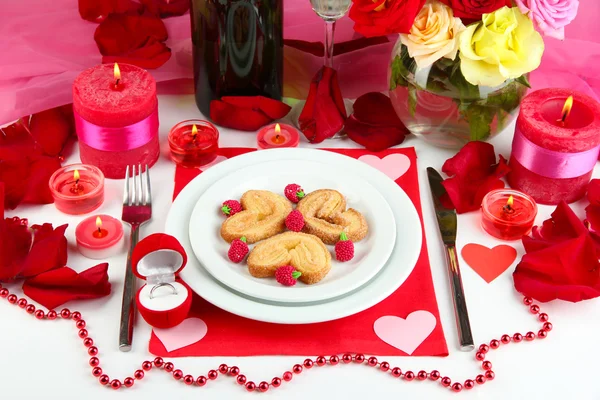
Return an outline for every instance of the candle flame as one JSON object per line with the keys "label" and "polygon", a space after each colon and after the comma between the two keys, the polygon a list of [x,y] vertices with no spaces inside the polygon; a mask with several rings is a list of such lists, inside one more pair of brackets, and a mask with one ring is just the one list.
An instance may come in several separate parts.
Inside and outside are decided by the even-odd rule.
{"label": "candle flame", "polygon": [[73,176],[75,181],[78,182],[80,179],[80,174],[78,170],[76,170],[78,169],[74,170]]}
{"label": "candle flame", "polygon": [[193,123],[192,132],[192,136],[195,137],[196,137],[196,136],[198,132],[197,126],[194,124]]}
{"label": "candle flame", "polygon": [[121,74],[120,69],[117,63],[114,63],[114,73],[115,85],[118,85],[120,80],[121,80]]}
{"label": "candle flame", "polygon": [[561,117],[559,120],[560,123],[564,123],[570,114],[571,110],[573,106],[573,96],[569,96],[566,100],[563,107]]}
{"label": "candle flame", "polygon": [[281,132],[281,128],[279,124],[277,123],[275,127],[275,132],[278,136]]}
{"label": "candle flame", "polygon": [[512,195],[510,195],[507,201],[507,205],[509,208],[513,207],[514,201],[514,199]]}
{"label": "candle flame", "polygon": [[96,228],[97,226],[98,230],[100,230],[102,226],[102,221],[99,215],[96,219]]}

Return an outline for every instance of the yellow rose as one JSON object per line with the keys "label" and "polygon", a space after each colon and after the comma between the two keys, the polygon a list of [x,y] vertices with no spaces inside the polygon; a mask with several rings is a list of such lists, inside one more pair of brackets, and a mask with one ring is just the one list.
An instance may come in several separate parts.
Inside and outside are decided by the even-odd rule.
{"label": "yellow rose", "polygon": [[508,79],[515,79],[539,67],[544,49],[544,43],[542,37],[534,28],[533,23],[527,16],[523,15],[517,7],[509,8],[505,6],[490,14],[484,14],[481,22],[469,26],[459,35],[459,45],[462,73],[466,80],[474,85],[478,85],[495,87],[500,85]]}
{"label": "yellow rose", "polygon": [[419,68],[424,68],[429,66],[443,57],[454,60],[458,51],[458,34],[463,31],[465,27],[459,18],[454,17],[452,9],[439,1],[434,0],[427,3],[421,10],[417,16],[409,33],[400,35],[401,42],[406,46],[409,54],[415,61]]}

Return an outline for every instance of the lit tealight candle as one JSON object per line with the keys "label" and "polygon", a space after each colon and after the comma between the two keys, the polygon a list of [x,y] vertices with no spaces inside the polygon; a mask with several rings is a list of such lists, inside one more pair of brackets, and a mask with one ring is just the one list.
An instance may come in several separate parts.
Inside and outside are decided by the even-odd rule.
{"label": "lit tealight candle", "polygon": [[113,256],[123,251],[124,239],[123,229],[121,221],[107,215],[101,215],[87,218],[77,225],[75,234],[78,248],[82,255],[88,258],[102,260]]}
{"label": "lit tealight candle", "polygon": [[104,200],[104,175],[99,169],[93,166],[81,164],[74,164],[62,168],[56,171],[49,179],[49,186],[54,199],[54,203],[57,209],[67,214],[83,214],[91,212],[100,206]]}
{"label": "lit tealight candle", "polygon": [[259,131],[257,137],[257,144],[259,148],[266,149],[288,147],[296,147],[299,143],[299,133],[295,128],[289,125],[276,123],[277,124],[266,126]]}
{"label": "lit tealight candle", "polygon": [[529,233],[532,229],[537,212],[537,206],[533,199],[525,194],[514,190],[504,189],[500,189],[489,192],[484,198],[482,202],[482,226],[485,231],[494,237],[505,240],[518,240]]}
{"label": "lit tealight candle", "polygon": [[198,120],[187,120],[179,123],[172,128],[168,136],[171,159],[179,165],[186,167],[200,167],[208,164],[216,159],[219,148],[219,133],[216,127],[208,121]]}

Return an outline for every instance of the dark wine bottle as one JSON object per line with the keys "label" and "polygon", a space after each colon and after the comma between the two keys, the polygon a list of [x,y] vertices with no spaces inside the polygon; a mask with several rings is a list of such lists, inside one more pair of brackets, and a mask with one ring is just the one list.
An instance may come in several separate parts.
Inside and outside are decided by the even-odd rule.
{"label": "dark wine bottle", "polygon": [[225,96],[253,96],[260,95],[280,100],[282,96],[283,84],[283,0],[191,0],[191,23],[193,50],[195,93],[196,102],[200,110],[207,118],[210,114],[210,101]]}

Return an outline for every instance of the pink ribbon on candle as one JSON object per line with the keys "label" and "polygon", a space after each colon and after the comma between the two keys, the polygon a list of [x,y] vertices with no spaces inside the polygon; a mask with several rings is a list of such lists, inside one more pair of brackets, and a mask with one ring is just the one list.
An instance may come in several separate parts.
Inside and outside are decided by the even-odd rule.
{"label": "pink ribbon on candle", "polygon": [[565,179],[579,177],[592,171],[598,159],[600,151],[600,146],[598,146],[586,151],[574,153],[568,153],[549,150],[541,147],[535,144],[525,137],[517,126],[513,141],[512,150],[512,154],[519,163],[529,170],[541,176],[557,179]]}
{"label": "pink ribbon on candle", "polygon": [[93,124],[83,118],[76,111],[74,113],[76,129],[79,140],[91,147],[98,150],[117,152],[131,150],[142,146],[148,143],[157,135],[159,125],[158,112],[158,108],[154,108],[156,109],[146,118],[134,124],[122,127],[104,127]]}

